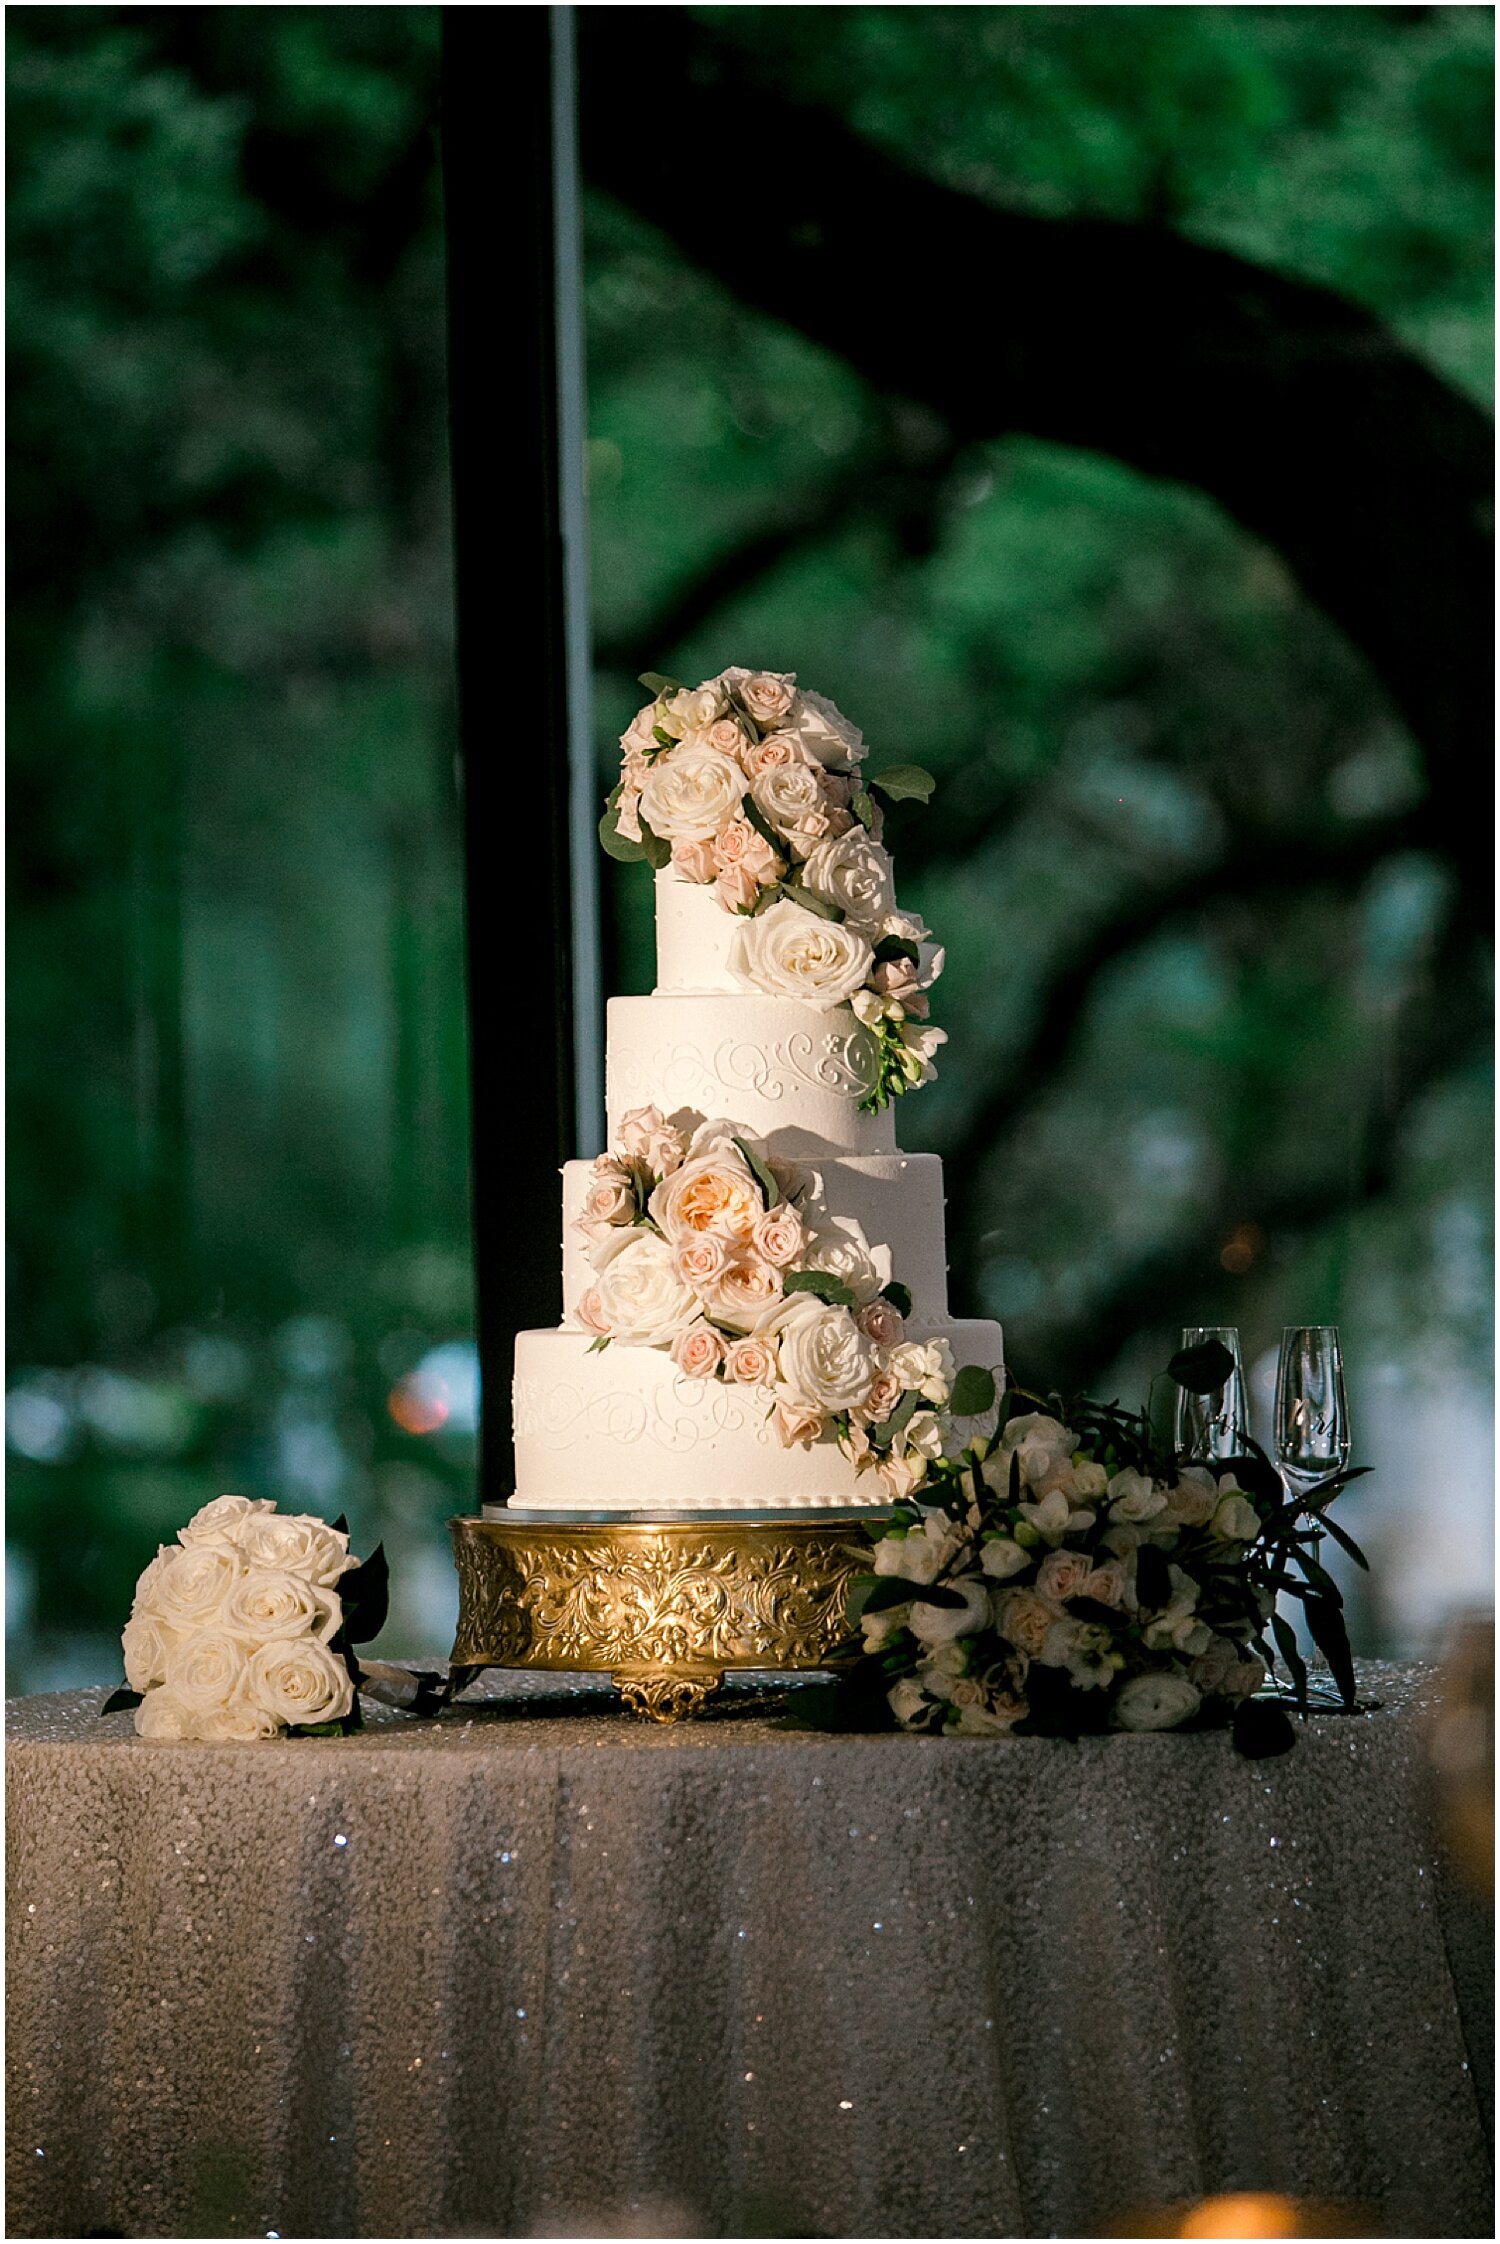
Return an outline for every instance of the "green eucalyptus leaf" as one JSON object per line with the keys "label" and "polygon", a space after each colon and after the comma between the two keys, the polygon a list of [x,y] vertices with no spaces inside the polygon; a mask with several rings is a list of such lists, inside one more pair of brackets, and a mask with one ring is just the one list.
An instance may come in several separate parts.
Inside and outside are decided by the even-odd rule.
{"label": "green eucalyptus leaf", "polygon": [[852,814],[867,830],[873,828],[876,818],[876,806],[872,797],[867,788],[859,787],[854,790],[851,798],[850,807]]}
{"label": "green eucalyptus leaf", "polygon": [[910,1421],[922,1398],[917,1390],[908,1389],[886,1419],[871,1427],[869,1437],[873,1447],[885,1451]]}
{"label": "green eucalyptus leaf", "polygon": [[957,1372],[950,1398],[949,1409],[955,1417],[979,1416],[993,1407],[995,1400],[995,1384],[993,1372],[987,1368],[975,1365],[965,1365]]}
{"label": "green eucalyptus leaf", "polygon": [[647,861],[657,870],[664,868],[671,860],[671,846],[669,842],[653,833],[642,817],[640,821],[642,837],[641,850]]}
{"label": "green eucalyptus leaf", "polygon": [[878,789],[891,801],[915,800],[924,803],[930,802],[936,783],[933,775],[922,767],[914,765],[899,765],[870,776],[866,783],[869,789]]}
{"label": "green eucalyptus leaf", "polygon": [[638,682],[656,699],[685,690],[681,681],[664,674],[649,671],[639,675]]}
{"label": "green eucalyptus leaf", "polygon": [[781,858],[786,859],[788,845],[766,818],[748,791],[741,801],[740,813]]}
{"label": "green eucalyptus leaf", "polygon": [[853,1309],[857,1307],[856,1296],[846,1284],[831,1273],[817,1270],[788,1271],[783,1277],[783,1292],[788,1293],[807,1292],[831,1306],[839,1306]]}
{"label": "green eucalyptus leaf", "polygon": [[630,839],[618,832],[614,797],[601,817],[598,828],[600,844],[608,856],[621,863],[632,863],[644,861],[648,854],[642,843]]}
{"label": "green eucalyptus leaf", "polygon": [[783,886],[783,893],[792,901],[816,916],[837,923],[842,923],[846,915],[840,907],[815,894],[799,881],[788,881]]}
{"label": "green eucalyptus leaf", "polygon": [[736,1135],[731,1139],[751,1171],[761,1192],[764,1204],[768,1211],[778,1205],[782,1197],[780,1185],[767,1163],[746,1139]]}

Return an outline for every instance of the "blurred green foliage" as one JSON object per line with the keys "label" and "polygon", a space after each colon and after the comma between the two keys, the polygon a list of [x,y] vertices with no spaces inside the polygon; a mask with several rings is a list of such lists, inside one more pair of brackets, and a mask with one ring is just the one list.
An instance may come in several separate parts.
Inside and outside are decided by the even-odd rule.
{"label": "blurred green foliage", "polygon": [[[385,1650],[439,1649],[450,1574],[440,1519],[472,1490],[464,1342],[470,1330],[460,868],[455,814],[434,11],[422,7],[13,10],[7,24],[11,185],[11,1527],[18,1683],[106,1675],[134,1571],[197,1502],[228,1485],[336,1511],[392,1544],[398,1599]],[[1411,1482],[1393,1429],[1481,1393],[1487,1360],[1488,1054],[1458,1019],[1447,1064],[1412,1083],[1402,1064],[1413,1011],[1440,1009],[1452,876],[1420,817],[1426,773],[1379,687],[1278,561],[1196,493],[1027,439],[957,449],[934,420],[743,305],[613,201],[587,205],[590,478],[601,779],[647,665],[700,675],[736,659],[794,668],[849,709],[884,754],[939,771],[938,806],[899,834],[902,891],[949,941],[937,1014],[952,1036],[940,1082],[901,1109],[902,1138],[948,1156],[955,1293],[1002,1316],[1021,1372],[1136,1390],[1185,1320],[1238,1318],[1255,1358],[1286,1319],[1339,1318],[1356,1372],[1356,1445],[1387,1473],[1360,1485],[1357,1532],[1388,1565],[1360,1619],[1366,1644],[1398,1642],[1420,1623],[1395,1563],[1435,1486]],[[1456,385],[1481,394],[1489,372],[1491,14],[1478,8],[752,8],[675,11],[763,86],[817,97],[906,164],[995,203],[1177,229],[1360,298]],[[610,987],[650,986],[649,885],[610,869]],[[921,306],[936,350],[984,349],[990,305]],[[1481,1483],[1449,1478],[1445,1500],[1472,1550]],[[1350,1186],[1372,1133],[1393,1148],[1378,1196]]]}

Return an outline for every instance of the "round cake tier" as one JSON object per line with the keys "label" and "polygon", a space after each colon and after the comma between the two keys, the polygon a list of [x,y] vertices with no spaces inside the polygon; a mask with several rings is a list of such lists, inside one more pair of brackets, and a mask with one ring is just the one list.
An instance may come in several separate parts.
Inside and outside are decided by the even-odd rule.
{"label": "round cake tier", "polygon": [[[866,1156],[827,1155],[802,1164],[818,1181],[820,1200],[831,1216],[854,1218],[872,1245],[887,1244],[891,1252],[891,1275],[910,1289],[915,1318],[935,1321],[947,1315],[946,1264],[941,1160],[933,1155],[892,1153]],[[579,1298],[595,1282],[586,1237],[576,1227],[591,1173],[591,1163],[575,1159],[563,1167],[563,1322],[571,1322]]]}
{"label": "round cake tier", "polygon": [[[782,1447],[768,1418],[768,1398],[763,1390],[685,1378],[662,1349],[616,1345],[594,1353],[584,1333],[544,1330],[517,1334],[513,1399],[517,1489],[510,1510],[671,1511],[675,1509],[761,1511],[884,1505],[889,1499],[877,1475],[859,1475],[831,1437],[807,1446]],[[913,1338],[947,1337],[957,1365],[980,1363],[1002,1377],[1003,1341],[1000,1326],[988,1321],[950,1321],[911,1328]],[[956,1422],[961,1437],[989,1430],[994,1413],[985,1420]]]}
{"label": "round cake tier", "polygon": [[666,993],[743,992],[746,985],[728,968],[729,953],[741,923],[739,915],[727,911],[718,903],[713,887],[686,882],[669,866],[657,872],[655,880],[657,991]]}
{"label": "round cake tier", "polygon": [[892,1111],[861,1113],[858,1102],[873,1086],[876,1064],[876,1042],[846,1006],[823,1010],[794,998],[719,994],[613,998],[607,1005],[606,1093],[609,1133],[613,1137],[624,1112],[653,1103],[670,1117],[684,1110],[702,1117],[732,1117],[739,1127],[766,1141],[771,1152],[795,1156],[890,1153],[896,1150]]}

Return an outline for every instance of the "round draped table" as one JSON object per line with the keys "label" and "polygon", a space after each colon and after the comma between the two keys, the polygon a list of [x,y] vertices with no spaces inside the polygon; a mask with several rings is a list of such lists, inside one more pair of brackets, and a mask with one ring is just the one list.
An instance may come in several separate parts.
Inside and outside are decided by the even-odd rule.
{"label": "round draped table", "polygon": [[823,1735],[787,1727],[780,1700],[742,1688],[701,1722],[664,1732],[629,1718],[592,1684],[509,1676],[432,1722],[377,1709],[360,1737],[240,1747],[145,1743],[91,1691],[16,1702],[9,1751],[9,2235],[1068,2237],[1120,2234],[1133,2208],[1250,2187],[1346,2201],[1389,2235],[1489,2237],[1487,1916],[1444,1873],[1426,1815],[1420,1670],[1370,1668],[1380,1712],[1308,1722],[1290,1756],[1249,1763],[1221,1735],[1050,1742]]}

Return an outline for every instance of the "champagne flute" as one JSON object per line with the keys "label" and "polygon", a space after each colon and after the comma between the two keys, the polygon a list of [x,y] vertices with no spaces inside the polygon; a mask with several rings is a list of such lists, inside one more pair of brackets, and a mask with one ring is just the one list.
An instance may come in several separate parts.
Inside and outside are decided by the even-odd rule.
{"label": "champagne flute", "polygon": [[1230,1327],[1184,1327],[1181,1341],[1185,1349],[1213,1340],[1221,1342],[1233,1358],[1233,1367],[1223,1386],[1202,1395],[1179,1389],[1176,1402],[1174,1436],[1178,1455],[1186,1461],[1208,1462],[1246,1454],[1248,1433],[1246,1398],[1238,1329]]}
{"label": "champagne flute", "polygon": [[1275,1409],[1275,1458],[1289,1495],[1303,1496],[1319,1481],[1346,1468],[1350,1453],[1349,1420],[1337,1326],[1284,1328],[1278,1364]]}

